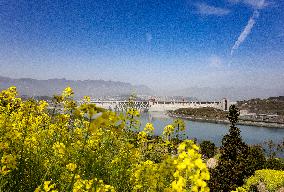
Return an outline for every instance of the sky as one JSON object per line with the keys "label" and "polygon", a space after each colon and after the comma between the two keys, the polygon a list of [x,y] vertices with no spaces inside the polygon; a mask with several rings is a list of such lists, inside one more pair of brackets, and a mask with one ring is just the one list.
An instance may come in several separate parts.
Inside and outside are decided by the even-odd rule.
{"label": "sky", "polygon": [[15,78],[20,78],[24,77],[40,79],[61,78],[78,80],[97,79],[129,82],[136,85],[143,84],[155,89],[171,90],[192,87],[260,87],[280,89],[284,87],[284,0],[219,0],[215,1],[197,0],[88,0],[81,1],[65,0],[0,0],[0,75]]}

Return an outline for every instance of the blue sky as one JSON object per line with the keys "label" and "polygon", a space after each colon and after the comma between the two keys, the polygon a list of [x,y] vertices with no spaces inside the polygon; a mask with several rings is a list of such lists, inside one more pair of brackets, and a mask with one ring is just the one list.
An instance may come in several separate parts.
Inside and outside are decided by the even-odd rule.
{"label": "blue sky", "polygon": [[177,89],[189,87],[216,87],[243,86],[275,88],[280,89],[284,86],[284,2],[273,0],[220,0],[216,1],[182,0],[169,1],[157,0],[111,0],[59,1],[7,0],[0,0],[0,75],[16,78],[25,77],[41,79],[56,78],[79,79],[98,79],[130,82],[134,84],[144,84],[156,89]]}

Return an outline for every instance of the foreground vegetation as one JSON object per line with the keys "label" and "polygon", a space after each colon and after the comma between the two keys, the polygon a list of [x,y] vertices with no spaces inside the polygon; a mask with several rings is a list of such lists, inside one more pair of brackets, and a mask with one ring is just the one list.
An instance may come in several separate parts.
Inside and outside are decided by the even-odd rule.
{"label": "foreground vegetation", "polygon": [[[229,119],[231,123],[230,132],[224,138],[217,157],[218,162],[215,167],[207,168],[206,163],[210,157],[214,156],[216,148],[209,143],[202,143],[201,148],[191,140],[183,140],[185,127],[183,121],[177,120],[164,128],[163,135],[159,137],[153,136],[154,126],[148,122],[143,130],[139,132],[139,112],[132,108],[132,101],[129,102],[129,108],[126,114],[117,115],[113,112],[104,110],[90,103],[90,99],[86,96],[81,106],[74,102],[72,88],[66,88],[60,96],[55,96],[51,105],[44,101],[28,100],[23,101],[17,97],[17,92],[15,86],[0,92],[0,191],[96,191],[100,192],[107,191],[174,191],[178,192],[185,191],[226,191],[235,190],[239,191],[252,190],[261,183],[268,189],[272,191],[278,190],[284,185],[283,162],[272,157],[268,159],[264,156],[262,151],[248,146],[241,139],[239,131],[235,124],[238,119],[238,111],[234,107],[230,109]],[[267,166],[268,160],[273,161],[273,167]]]}
{"label": "foreground vegetation", "polygon": [[0,152],[1,164],[0,191],[136,191],[209,191],[206,181],[209,180],[209,172],[198,151],[199,147],[190,140],[186,140],[179,144],[173,141],[173,134],[176,129],[183,130],[180,124],[166,126],[162,138],[150,139],[154,129],[151,124],[147,124],[143,131],[138,132],[139,114],[135,109],[129,109],[126,115],[117,115],[110,111],[103,110],[89,103],[89,98],[86,97],[83,104],[78,107],[72,98],[74,92],[67,87],[61,96],[56,96],[54,102],[55,108],[48,110],[48,104],[44,101],[27,100],[22,102],[17,96],[16,87],[12,87],[2,92],[0,96]]}

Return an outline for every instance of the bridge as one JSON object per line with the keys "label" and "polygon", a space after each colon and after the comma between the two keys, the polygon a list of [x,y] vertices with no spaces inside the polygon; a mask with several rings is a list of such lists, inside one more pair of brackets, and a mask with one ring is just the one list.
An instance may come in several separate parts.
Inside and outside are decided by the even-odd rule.
{"label": "bridge", "polygon": [[[140,111],[162,111],[175,110],[181,108],[195,108],[210,107],[219,109],[224,110],[228,110],[229,104],[227,100],[228,99],[223,99],[220,101],[212,101],[214,102],[206,101],[157,101],[153,100],[143,101],[133,101],[131,105],[135,108]],[[128,107],[129,109],[129,101],[125,100],[121,101],[98,101],[92,100],[92,103],[96,104],[99,107],[112,110],[115,111],[125,111]]]}

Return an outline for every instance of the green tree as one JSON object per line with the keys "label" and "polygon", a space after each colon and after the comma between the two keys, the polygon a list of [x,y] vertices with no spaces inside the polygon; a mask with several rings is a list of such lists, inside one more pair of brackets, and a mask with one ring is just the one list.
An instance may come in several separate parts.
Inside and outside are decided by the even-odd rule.
{"label": "green tree", "polygon": [[236,106],[232,105],[229,109],[228,119],[229,119],[231,124],[230,126],[229,133],[224,136],[222,140],[222,145],[220,148],[221,155],[217,167],[211,171],[211,178],[209,182],[209,186],[212,191],[225,192],[233,190],[239,186],[243,185],[244,181],[246,177],[250,176],[252,170],[247,170],[248,165],[249,147],[243,142],[241,137],[239,128],[236,127],[236,123],[238,122],[239,112]]}

